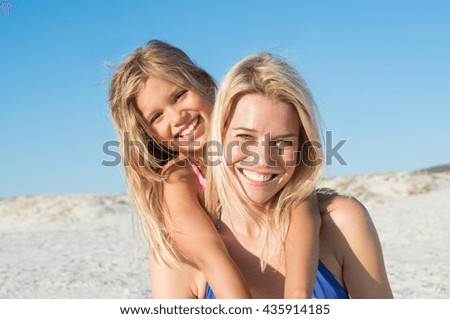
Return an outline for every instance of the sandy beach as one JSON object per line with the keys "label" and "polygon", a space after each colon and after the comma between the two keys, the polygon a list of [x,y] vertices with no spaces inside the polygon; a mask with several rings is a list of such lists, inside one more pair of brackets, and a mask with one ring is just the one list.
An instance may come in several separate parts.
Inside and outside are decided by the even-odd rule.
{"label": "sandy beach", "polygon": [[[126,194],[110,195],[82,195],[46,196],[23,196],[0,199],[0,298],[152,298],[148,267],[148,254],[144,243],[133,225],[131,208]],[[338,177],[324,180],[322,185],[356,197],[366,205],[377,228],[382,243],[388,274],[395,298],[450,298],[450,172],[414,171],[416,172],[385,173]]]}

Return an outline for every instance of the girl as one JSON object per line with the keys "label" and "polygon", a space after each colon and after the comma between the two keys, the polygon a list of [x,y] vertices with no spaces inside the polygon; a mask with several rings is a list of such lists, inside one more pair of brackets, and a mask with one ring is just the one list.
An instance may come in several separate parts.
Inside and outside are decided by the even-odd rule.
{"label": "girl", "polygon": [[[177,283],[185,277],[183,273],[191,267],[198,268],[219,298],[250,298],[251,294],[240,272],[228,253],[210,218],[204,209],[204,195],[205,181],[202,174],[206,169],[203,158],[203,147],[207,140],[215,91],[215,84],[211,76],[193,63],[187,55],[179,49],[160,41],[152,40],[143,48],[139,48],[121,63],[113,77],[110,88],[110,103],[114,122],[119,136],[122,159],[129,193],[137,209],[151,252],[150,266],[153,296],[157,298],[189,297],[178,290]],[[286,282],[286,297],[310,297],[318,256],[317,239],[320,223],[320,218],[314,199],[303,196],[288,210],[293,210],[291,227],[286,245],[287,250],[297,252],[285,261],[291,271]],[[176,277],[163,269],[179,267]],[[205,289],[192,285],[191,291]],[[301,224],[304,229],[301,233],[295,226]],[[305,239],[299,242],[297,238]]]}

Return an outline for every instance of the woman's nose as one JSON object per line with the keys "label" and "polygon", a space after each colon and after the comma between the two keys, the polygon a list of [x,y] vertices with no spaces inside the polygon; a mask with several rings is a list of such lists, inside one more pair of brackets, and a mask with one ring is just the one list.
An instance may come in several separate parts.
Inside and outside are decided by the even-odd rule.
{"label": "woman's nose", "polygon": [[257,166],[266,167],[272,167],[276,166],[276,159],[273,155],[271,144],[269,139],[264,138],[266,139],[258,141],[256,146],[254,150],[257,156],[256,161]]}

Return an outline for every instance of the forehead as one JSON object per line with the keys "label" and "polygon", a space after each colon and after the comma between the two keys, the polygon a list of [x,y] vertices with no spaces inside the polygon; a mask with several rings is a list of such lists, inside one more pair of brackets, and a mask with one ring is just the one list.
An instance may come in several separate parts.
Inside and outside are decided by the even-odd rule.
{"label": "forehead", "polygon": [[237,103],[230,122],[229,128],[243,127],[256,130],[261,133],[265,133],[270,132],[274,134],[281,134],[287,131],[292,132],[299,132],[300,122],[298,114],[294,107],[284,102],[275,102],[265,96],[258,94],[249,94],[243,96]]}
{"label": "forehead", "polygon": [[173,92],[178,89],[178,86],[170,82],[157,78],[153,77],[149,77],[144,84],[143,88],[141,90],[138,94],[136,100],[138,107],[144,115],[149,110],[159,106],[168,99]]}

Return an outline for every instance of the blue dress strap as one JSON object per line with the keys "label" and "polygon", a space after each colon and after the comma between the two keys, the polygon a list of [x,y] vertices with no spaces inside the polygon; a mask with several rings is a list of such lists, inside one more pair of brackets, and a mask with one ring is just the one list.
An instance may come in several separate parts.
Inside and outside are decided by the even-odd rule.
{"label": "blue dress strap", "polygon": [[218,217],[216,223],[216,227],[217,231],[220,231],[221,217],[222,211],[222,207],[220,206],[218,214]]}

